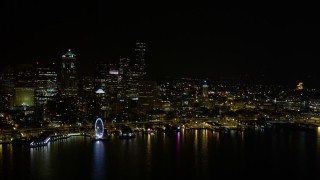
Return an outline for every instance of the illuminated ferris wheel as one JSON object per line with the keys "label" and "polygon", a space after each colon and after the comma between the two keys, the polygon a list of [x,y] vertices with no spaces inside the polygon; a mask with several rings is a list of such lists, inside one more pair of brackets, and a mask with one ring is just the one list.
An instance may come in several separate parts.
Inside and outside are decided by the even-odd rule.
{"label": "illuminated ferris wheel", "polygon": [[98,138],[102,138],[104,134],[104,126],[103,122],[101,118],[97,118],[95,124],[95,136]]}

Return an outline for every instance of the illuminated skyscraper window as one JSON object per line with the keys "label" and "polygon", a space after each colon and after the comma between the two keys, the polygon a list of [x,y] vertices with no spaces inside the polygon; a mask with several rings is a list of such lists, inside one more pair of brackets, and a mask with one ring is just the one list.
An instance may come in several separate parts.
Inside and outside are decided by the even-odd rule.
{"label": "illuminated skyscraper window", "polygon": [[48,101],[52,101],[56,96],[58,91],[57,78],[57,73],[56,68],[54,63],[50,64],[41,64],[37,63],[37,65],[35,75],[36,75],[35,80],[35,104],[38,106],[47,105]]}
{"label": "illuminated skyscraper window", "polygon": [[77,96],[78,92],[78,86],[77,69],[77,65],[76,56],[70,49],[63,55],[62,56],[61,68],[60,81],[61,85],[60,89],[61,93],[62,96],[71,97]]}

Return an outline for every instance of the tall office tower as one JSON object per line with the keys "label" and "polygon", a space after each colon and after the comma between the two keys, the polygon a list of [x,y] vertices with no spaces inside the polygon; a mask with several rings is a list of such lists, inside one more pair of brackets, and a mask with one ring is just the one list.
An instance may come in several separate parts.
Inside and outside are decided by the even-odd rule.
{"label": "tall office tower", "polygon": [[108,93],[109,91],[110,95],[114,95],[116,99],[116,97],[118,92],[117,92],[120,80],[119,75],[119,71],[116,64],[110,64],[109,72],[106,78]]}
{"label": "tall office tower", "polygon": [[109,68],[109,72],[107,76],[107,89],[106,93],[108,94],[108,99],[110,106],[111,107],[108,107],[112,114],[113,113],[117,113],[119,112],[118,107],[118,101],[121,96],[122,92],[122,79],[120,74],[119,73],[119,69],[117,65],[118,64],[110,64]]}
{"label": "tall office tower", "polygon": [[119,82],[117,100],[117,106],[116,111],[119,112],[125,117],[127,116],[127,112],[129,109],[129,95],[127,94],[131,94],[128,91],[129,87],[128,82],[130,82],[129,85],[131,82],[130,77],[131,72],[130,68],[131,64],[131,59],[130,59],[126,57],[120,57],[119,62]]}
{"label": "tall office tower", "polygon": [[135,51],[135,58],[134,60],[129,62],[129,66],[126,77],[127,89],[126,87],[127,93],[131,100],[135,100],[135,101],[139,99],[138,95],[138,91],[139,83],[141,80],[145,79],[146,72],[145,71],[145,65],[146,67],[145,58],[146,48],[145,43],[136,43],[134,51]]}
{"label": "tall office tower", "polygon": [[140,80],[144,79],[146,75],[146,64],[145,59],[146,49],[146,45],[145,43],[137,42],[135,48],[135,61],[133,65],[134,70],[134,72],[135,70],[139,80]]}
{"label": "tall office tower", "polygon": [[94,80],[93,76],[87,75],[89,76],[84,76],[82,79],[82,96],[86,97],[91,96],[92,96],[95,90]]}
{"label": "tall office tower", "polygon": [[[5,66],[3,70],[1,75],[0,76],[0,113],[1,115],[1,111],[7,112],[8,110],[12,109],[13,102],[14,88],[14,71],[13,67],[9,66]],[[5,119],[5,120],[9,119],[7,117],[9,116],[3,116],[3,118],[0,117],[0,119]]]}
{"label": "tall office tower", "polygon": [[12,94],[14,93],[15,79],[15,73],[14,68],[10,66],[5,66],[0,77],[0,91],[7,93]]}
{"label": "tall office tower", "polygon": [[119,64],[119,74],[123,76],[127,76],[129,71],[130,63],[131,62],[129,58],[125,57],[120,57]]}
{"label": "tall office tower", "polygon": [[95,88],[95,80],[93,75],[83,76],[81,83],[82,85],[81,91],[82,89],[81,96],[83,100],[83,109],[86,116],[83,118],[86,118],[88,120],[92,120],[96,118],[95,114],[93,113],[95,108],[93,107],[96,106],[95,97],[94,99],[96,89]]}
{"label": "tall office tower", "polygon": [[65,53],[62,57],[61,69],[60,80],[60,86],[59,90],[61,91],[61,95],[64,97],[74,97],[78,95],[78,77],[77,66],[76,55],[69,49],[67,53]]}
{"label": "tall office tower", "polygon": [[131,61],[129,58],[124,57],[120,57],[119,64],[119,80],[122,85],[123,88],[126,89],[127,83],[127,79],[129,79],[131,69],[130,71],[130,67]]}
{"label": "tall office tower", "polygon": [[33,65],[31,64],[21,64],[17,65],[17,66],[15,78],[15,87],[34,87],[34,72]]}
{"label": "tall office tower", "polygon": [[136,67],[137,67],[135,63],[131,60],[128,58],[120,58],[119,67],[119,81],[121,82],[125,96],[132,99],[132,98],[136,99],[138,95],[138,80],[140,79],[139,72]]}
{"label": "tall office tower", "polygon": [[139,110],[139,113],[145,114],[149,111],[153,110],[156,106],[157,100],[158,102],[159,92],[157,88],[157,83],[153,81],[140,81],[139,86],[139,102],[138,106]]}
{"label": "tall office tower", "polygon": [[100,62],[96,64],[95,71],[94,80],[95,78],[95,90],[100,89],[100,88],[104,90],[105,92],[106,88],[106,80],[107,76],[109,73],[108,67],[107,63]]}
{"label": "tall office tower", "polygon": [[37,62],[35,72],[35,105],[39,107],[44,107],[49,101],[53,101],[55,99],[58,92],[58,88],[57,73],[56,65],[55,63],[47,64],[41,64]]}
{"label": "tall office tower", "polygon": [[208,97],[208,88],[207,81],[205,80],[203,81],[202,90],[202,96],[204,97]]}

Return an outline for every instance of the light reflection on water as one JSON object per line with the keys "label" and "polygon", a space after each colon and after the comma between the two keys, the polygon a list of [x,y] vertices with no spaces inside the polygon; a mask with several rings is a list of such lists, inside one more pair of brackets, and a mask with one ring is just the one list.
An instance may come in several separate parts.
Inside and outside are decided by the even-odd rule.
{"label": "light reflection on water", "polygon": [[320,127],[318,127],[317,130],[317,143],[318,151],[320,151]]}
{"label": "light reflection on water", "polygon": [[320,162],[320,127],[318,127],[317,130],[317,153],[316,151],[318,162]]}
{"label": "light reflection on water", "polygon": [[92,168],[91,173],[92,171],[92,178],[90,179],[97,179],[100,177],[105,177],[106,172],[107,173],[106,169],[107,170],[106,166],[105,157],[108,152],[106,152],[105,145],[103,142],[99,141],[94,141],[93,144],[92,149],[93,147],[92,160]]}
{"label": "light reflection on water", "polygon": [[[33,171],[33,174],[38,174],[40,177],[37,178],[45,178],[51,175],[54,168],[54,164],[51,163],[51,159],[55,157],[50,155],[50,149],[51,145],[50,143],[46,146],[34,148],[30,148],[30,164],[28,168]],[[37,168],[39,167],[39,164],[41,164],[41,168]]]}
{"label": "light reflection on water", "polygon": [[91,141],[87,138],[81,137],[72,137],[64,141],[49,143],[47,147],[35,148],[14,147],[10,145],[0,147],[0,180],[4,176],[14,178],[18,173],[28,179],[32,178],[39,179],[122,179],[126,178],[153,179],[167,179],[184,178],[197,179],[202,178],[207,179],[230,172],[241,175],[247,175],[249,168],[257,173],[263,173],[267,176],[264,172],[285,174],[283,170],[288,170],[295,175],[314,174],[320,170],[320,128],[315,131],[303,131],[276,129],[261,131],[252,130],[225,134],[209,130],[182,130],[178,133],[160,133],[155,135],[145,134],[139,134],[133,139],[120,139],[114,136],[109,141]]}

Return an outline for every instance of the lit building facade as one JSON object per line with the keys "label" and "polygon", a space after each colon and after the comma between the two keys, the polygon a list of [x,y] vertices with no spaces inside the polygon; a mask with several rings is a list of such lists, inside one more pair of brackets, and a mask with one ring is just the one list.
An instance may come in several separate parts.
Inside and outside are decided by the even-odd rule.
{"label": "lit building facade", "polygon": [[62,96],[67,97],[74,97],[78,95],[78,77],[77,66],[76,55],[69,49],[67,53],[66,53],[62,56],[60,80],[60,91]]}
{"label": "lit building facade", "polygon": [[10,66],[8,66],[4,67],[4,68],[0,78],[0,91],[13,95],[14,91],[15,83],[15,73],[14,68]]}
{"label": "lit building facade", "polygon": [[137,43],[136,42],[134,51],[135,53],[135,59],[132,61],[129,60],[127,63],[122,63],[122,65],[128,64],[127,70],[124,72],[125,74],[126,89],[126,93],[128,97],[132,100],[138,100],[139,98],[139,91],[138,93],[139,87],[139,82],[145,79],[146,73],[145,69],[146,65],[145,55],[146,53],[146,44],[144,43]]}
{"label": "lit building facade", "polygon": [[156,107],[159,96],[159,90],[158,90],[156,82],[152,81],[140,81],[139,86],[139,103],[138,108],[139,106],[139,113],[145,114],[149,111],[153,110]]}
{"label": "lit building facade", "polygon": [[95,69],[95,77],[94,75],[95,83],[95,89],[101,88],[102,89],[105,91],[106,89],[106,79],[109,72],[108,69],[108,64],[106,63],[99,62],[101,63],[97,63]]}
{"label": "lit building facade", "polygon": [[29,111],[33,111],[34,109],[34,96],[35,92],[34,85],[34,69],[32,64],[19,64],[17,67],[15,75],[14,99],[13,103],[14,109],[18,110]]}
{"label": "lit building facade", "polygon": [[58,92],[58,76],[55,63],[44,65],[38,63],[36,64],[35,77],[35,105],[39,107],[41,106],[42,107],[46,105],[49,101],[53,101],[56,97]]}
{"label": "lit building facade", "polygon": [[206,80],[203,81],[202,90],[202,96],[204,97],[208,97],[208,85]]}
{"label": "lit building facade", "polygon": [[13,107],[13,99],[15,83],[15,75],[13,67],[9,66],[5,66],[7,67],[4,67],[3,71],[0,77],[0,111],[4,111],[11,110]]}
{"label": "lit building facade", "polygon": [[34,106],[34,88],[32,87],[15,87],[14,105],[15,109],[24,110],[32,110]]}
{"label": "lit building facade", "polygon": [[136,72],[137,76],[139,76],[139,79],[144,79],[146,75],[146,62],[145,58],[146,54],[146,43],[137,42],[135,48],[135,61],[133,65]]}
{"label": "lit building facade", "polygon": [[15,75],[15,87],[34,87],[34,68],[32,64],[19,64],[17,67]]}

